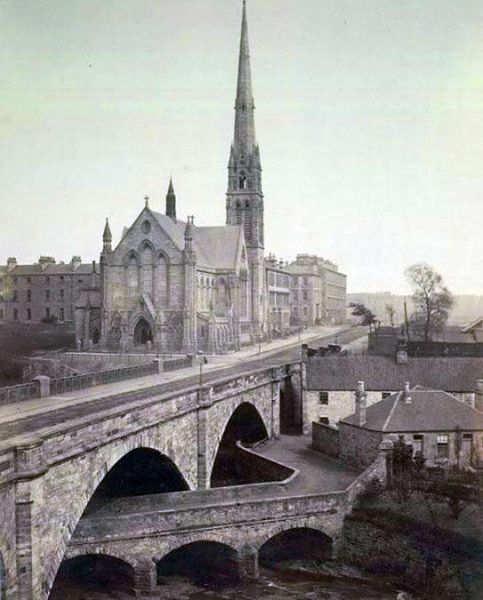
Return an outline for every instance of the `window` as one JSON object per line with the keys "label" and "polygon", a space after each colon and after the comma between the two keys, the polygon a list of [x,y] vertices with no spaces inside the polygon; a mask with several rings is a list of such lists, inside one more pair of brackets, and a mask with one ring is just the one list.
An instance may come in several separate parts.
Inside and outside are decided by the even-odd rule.
{"label": "window", "polygon": [[64,276],[60,276],[60,281],[63,282],[64,280]]}
{"label": "window", "polygon": [[384,399],[389,398],[392,394],[393,393],[389,392],[385,391],[387,392],[382,392],[382,399]]}
{"label": "window", "polygon": [[326,391],[323,391],[319,392],[319,403],[322,405],[328,405],[329,403],[329,393]]}
{"label": "window", "polygon": [[59,291],[60,295],[60,299],[63,300],[65,296],[65,292],[64,289],[60,289]]}
{"label": "window", "polygon": [[326,425],[329,425],[329,418],[327,417],[320,417],[319,419],[319,423]]}
{"label": "window", "polygon": [[31,302],[31,298],[32,294],[31,295],[31,290],[29,290],[31,289],[27,290],[27,302]]}
{"label": "window", "polygon": [[83,283],[83,279],[78,279],[78,283]]}
{"label": "window", "polygon": [[31,319],[31,309],[29,308],[28,307],[26,312],[27,316],[27,320],[30,321]]}
{"label": "window", "polygon": [[2,309],[0,309],[0,320],[4,320],[4,310]]}
{"label": "window", "polygon": [[50,318],[51,314],[50,308],[46,306],[45,313],[46,318]]}
{"label": "window", "polygon": [[306,286],[308,285],[308,278],[309,277],[305,276],[303,278],[303,285]]}
{"label": "window", "polygon": [[13,310],[13,318],[14,320],[18,320],[18,310],[19,309],[15,308]]}
{"label": "window", "polygon": [[31,282],[31,277],[29,277],[31,276],[27,277],[27,283],[30,284]]}
{"label": "window", "polygon": [[45,297],[46,301],[49,301],[50,299],[50,291],[51,290],[47,289],[45,291]]}
{"label": "window", "polygon": [[416,454],[416,452],[421,452],[419,453],[423,454],[424,446],[424,436],[421,434],[417,434],[413,435],[413,444],[412,442],[413,450],[413,454]]}
{"label": "window", "polygon": [[304,301],[308,301],[308,293],[305,289],[303,292],[303,299]]}
{"label": "window", "polygon": [[303,309],[303,313],[305,317],[306,316],[308,315],[308,307],[305,306]]}
{"label": "window", "polygon": [[437,457],[444,459],[449,458],[449,438],[448,434],[442,434],[437,436]]}
{"label": "window", "polygon": [[60,321],[64,321],[64,308],[60,308],[59,311],[59,319]]}
{"label": "window", "polygon": [[17,302],[18,300],[18,294],[17,290],[13,290],[13,295],[12,300],[13,302]]}

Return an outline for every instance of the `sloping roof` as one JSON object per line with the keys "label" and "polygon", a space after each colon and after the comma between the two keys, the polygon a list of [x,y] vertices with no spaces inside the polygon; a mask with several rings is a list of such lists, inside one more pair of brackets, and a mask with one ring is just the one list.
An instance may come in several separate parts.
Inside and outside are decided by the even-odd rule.
{"label": "sloping roof", "polygon": [[[193,226],[193,246],[197,256],[197,266],[204,268],[228,271],[235,270],[239,247],[241,243],[243,231],[241,226],[234,225],[208,227]],[[182,221],[173,219],[165,215],[151,211],[161,227],[180,251],[184,248],[184,236],[186,223]]]}
{"label": "sloping roof", "polygon": [[[388,433],[397,432],[448,431],[455,430],[456,426],[465,431],[483,430],[483,413],[454,398],[451,394],[443,391],[426,389],[416,386],[411,392],[411,399],[409,403],[404,400],[404,392],[395,393],[388,398],[366,407],[366,422],[363,427],[369,429]],[[353,425],[358,425],[357,415],[353,414],[340,422]]]}
{"label": "sloping roof", "polygon": [[467,333],[471,331],[476,328],[481,329],[483,328],[483,316],[481,316],[476,319],[475,319],[464,327],[462,329],[462,333]]}
{"label": "sloping roof", "polygon": [[[48,264],[45,268],[41,269],[39,264],[22,265],[18,265],[11,270],[8,274],[12,276],[19,276],[42,275],[46,276],[53,275],[84,275],[92,273],[92,263],[80,264],[75,270],[70,263],[62,264],[63,263],[53,264]],[[96,263],[96,272],[99,273],[99,265]]]}
{"label": "sloping roof", "polygon": [[450,392],[475,391],[476,379],[483,379],[483,358],[444,358],[440,357],[428,358],[409,358],[407,364],[397,364],[393,359],[381,356],[350,356],[330,357],[312,356],[307,359],[307,388],[311,390],[323,390],[330,391],[355,390],[358,381],[364,381],[366,389],[373,391],[391,391],[403,389],[405,382],[409,382],[413,385],[420,385],[433,389],[443,389]]}

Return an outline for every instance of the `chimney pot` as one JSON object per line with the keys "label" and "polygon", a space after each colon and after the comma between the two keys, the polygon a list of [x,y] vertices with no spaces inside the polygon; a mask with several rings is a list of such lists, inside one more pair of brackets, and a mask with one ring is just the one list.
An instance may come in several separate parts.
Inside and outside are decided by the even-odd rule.
{"label": "chimney pot", "polygon": [[409,382],[405,382],[404,387],[404,400],[407,404],[411,403],[411,395],[410,386]]}

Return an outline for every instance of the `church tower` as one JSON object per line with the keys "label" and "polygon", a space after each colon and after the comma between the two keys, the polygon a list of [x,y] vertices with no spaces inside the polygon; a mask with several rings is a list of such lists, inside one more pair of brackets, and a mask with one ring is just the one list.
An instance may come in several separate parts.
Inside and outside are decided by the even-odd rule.
{"label": "church tower", "polygon": [[260,155],[255,132],[255,109],[252,88],[246,5],[244,0],[241,33],[236,100],[235,105],[235,122],[234,137],[230,152],[228,171],[228,185],[226,207],[228,225],[243,225],[250,269],[251,309],[252,332],[255,336],[264,333],[265,297],[264,274],[264,208],[261,178],[261,169]]}

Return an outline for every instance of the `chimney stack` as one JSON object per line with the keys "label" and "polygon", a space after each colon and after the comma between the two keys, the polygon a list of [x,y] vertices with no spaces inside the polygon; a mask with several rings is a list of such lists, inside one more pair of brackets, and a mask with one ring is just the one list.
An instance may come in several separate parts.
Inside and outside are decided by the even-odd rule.
{"label": "chimney stack", "polygon": [[366,415],[367,402],[366,404],[367,396],[365,390],[363,381],[359,381],[357,385],[356,393],[355,398],[355,412],[357,420],[357,424],[360,426],[364,426],[367,420]]}
{"label": "chimney stack", "polygon": [[409,382],[405,382],[404,387],[404,393],[403,395],[404,401],[406,404],[410,404],[412,400],[411,395],[410,386]]}
{"label": "chimney stack", "polygon": [[17,261],[15,257],[9,257],[7,261],[7,272],[9,272],[13,270],[17,265]]}

